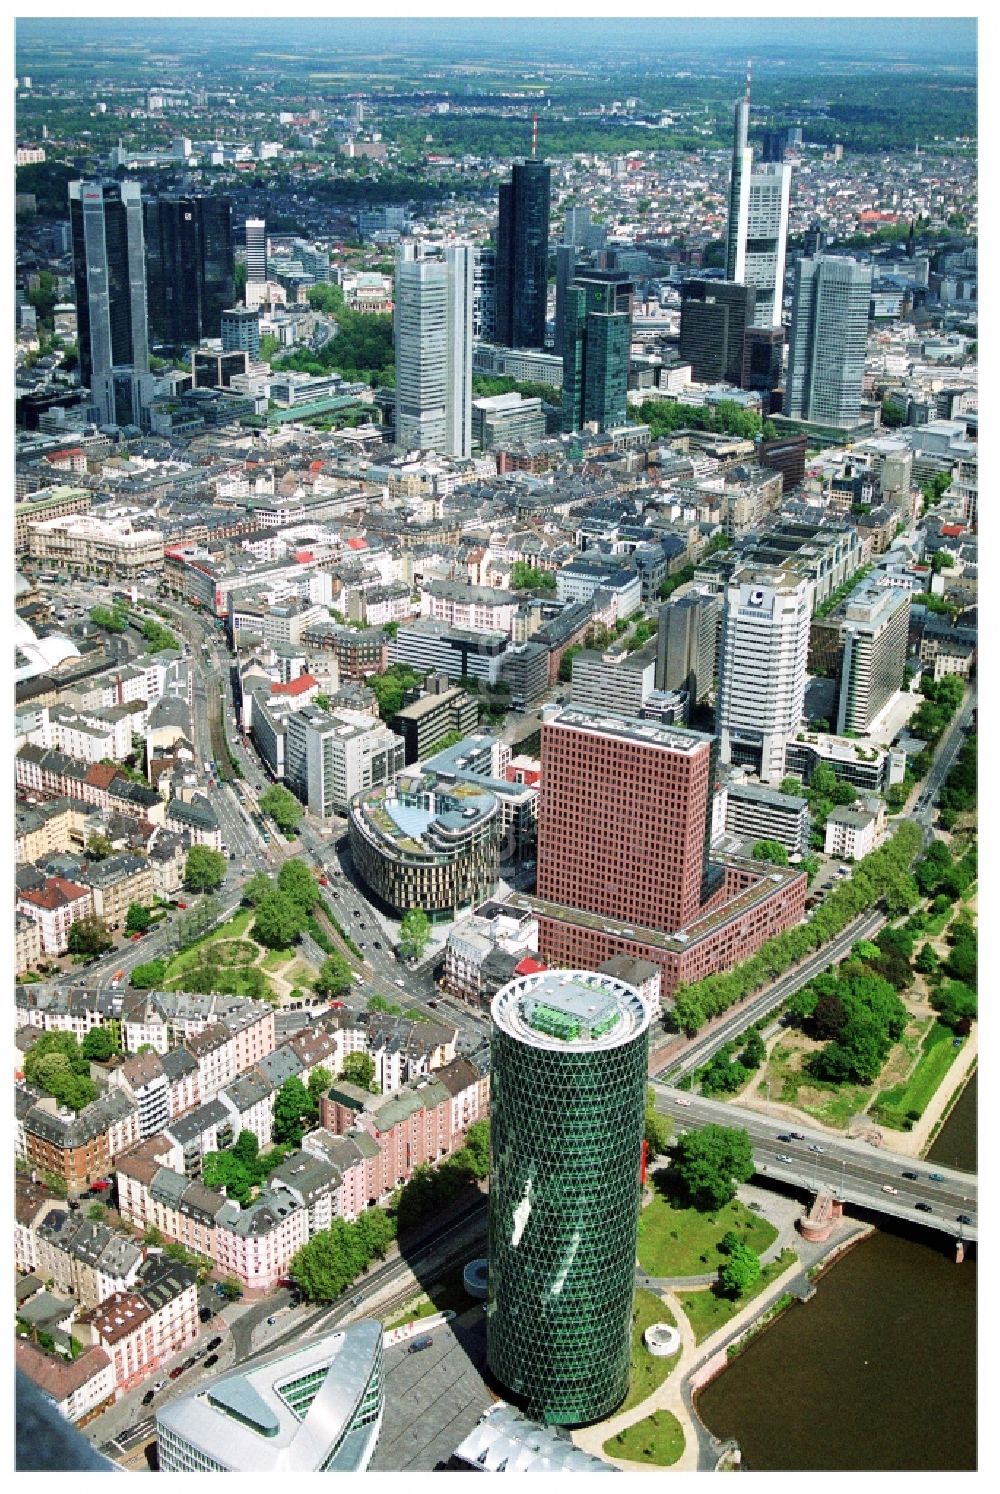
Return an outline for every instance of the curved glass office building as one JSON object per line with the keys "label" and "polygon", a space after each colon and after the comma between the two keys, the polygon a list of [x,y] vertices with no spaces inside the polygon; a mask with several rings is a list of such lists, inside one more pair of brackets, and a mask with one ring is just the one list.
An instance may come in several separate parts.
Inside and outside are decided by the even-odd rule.
{"label": "curved glass office building", "polygon": [[588,971],[548,971],[511,982],[494,997],[491,1066],[491,1169],[487,1325],[488,1363],[494,1375],[535,1420],[575,1426],[604,1418],[618,1407],[627,1393],[647,1064],[649,1013],[644,997],[624,982]]}

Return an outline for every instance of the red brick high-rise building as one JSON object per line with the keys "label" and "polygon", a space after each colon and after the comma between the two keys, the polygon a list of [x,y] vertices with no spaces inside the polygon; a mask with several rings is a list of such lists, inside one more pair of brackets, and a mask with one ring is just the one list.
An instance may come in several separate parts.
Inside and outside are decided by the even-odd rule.
{"label": "red brick high-rise building", "polygon": [[697,918],[701,906],[710,782],[711,737],[643,721],[601,715],[569,707],[543,722],[541,732],[542,786],[538,819],[537,897],[660,930],[679,930]]}
{"label": "red brick high-rise building", "polygon": [[531,912],[539,921],[539,955],[548,965],[593,970],[614,956],[643,959],[659,968],[665,998],[682,982],[694,981],[747,959],[763,942],[800,922],[804,912],[806,877],[797,867],[782,868],[732,856],[709,857],[714,764],[713,740],[703,734],[573,707],[544,711],[541,732],[542,777],[538,819],[537,894],[512,894],[509,905]]}

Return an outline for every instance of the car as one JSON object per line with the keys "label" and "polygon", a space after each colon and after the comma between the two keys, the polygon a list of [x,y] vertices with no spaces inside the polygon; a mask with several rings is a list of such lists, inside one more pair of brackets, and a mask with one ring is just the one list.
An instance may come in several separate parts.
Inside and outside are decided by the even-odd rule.
{"label": "car", "polygon": [[203,1307],[199,1313],[199,1317],[202,1322],[206,1322],[210,1320],[214,1314],[213,1313],[213,1309],[209,1307]]}
{"label": "car", "polygon": [[924,1201],[919,1201],[914,1204],[915,1210],[922,1212],[929,1213],[933,1213],[931,1206]]}
{"label": "car", "polygon": [[143,937],[143,932],[133,932],[129,937],[133,942],[138,940]]}
{"label": "car", "polygon": [[215,1350],[221,1345],[222,1341],[221,1336],[217,1336],[208,1342],[207,1347],[209,1351]]}
{"label": "car", "polygon": [[783,1153],[777,1155],[777,1160],[786,1163],[792,1163],[793,1159],[790,1155]]}
{"label": "car", "polygon": [[408,1347],[407,1352],[411,1354],[420,1352],[425,1350],[432,1346],[434,1339],[430,1336],[423,1336],[414,1340]]}
{"label": "car", "polygon": [[373,941],[373,948],[376,950],[381,950],[382,946],[380,942],[376,941]]}
{"label": "car", "polygon": [[687,1096],[676,1096],[676,1104],[683,1108],[689,1108],[692,1102]]}
{"label": "car", "polygon": [[929,1180],[937,1182],[944,1182],[945,1180],[943,1175],[938,1172],[934,1172],[928,1175]]}
{"label": "car", "polygon": [[902,1174],[903,1179],[911,1181],[917,1180],[918,1174],[914,1171],[903,1171]]}
{"label": "car", "polygon": [[824,1153],[826,1149],[822,1146],[814,1143],[811,1143],[808,1148],[811,1152],[818,1153]]}
{"label": "car", "polygon": [[151,1404],[155,1395],[155,1390],[151,1389],[146,1392],[142,1398],[142,1405],[147,1406]]}
{"label": "car", "polygon": [[190,1356],[184,1363],[182,1367],[185,1370],[189,1369],[195,1365],[196,1360],[195,1356]]}
{"label": "car", "polygon": [[790,1136],[793,1141],[801,1141],[805,1139],[803,1133],[791,1132]]}
{"label": "car", "polygon": [[405,989],[405,982],[401,979],[396,979],[394,983],[401,989]]}
{"label": "car", "polygon": [[275,1316],[272,1315],[267,1318],[267,1324],[270,1326],[274,1324],[276,1320]]}
{"label": "car", "polygon": [[790,1133],[782,1133],[777,1136],[778,1141],[784,1143],[791,1143],[792,1137]]}
{"label": "car", "polygon": [[427,1005],[432,1008],[437,1008],[438,1004],[437,1000],[431,1000],[428,1001]]}
{"label": "car", "polygon": [[973,1217],[963,1213],[956,1216],[957,1222],[968,1225],[973,1223]]}
{"label": "car", "polygon": [[897,1196],[899,1191],[897,1188],[889,1184],[882,1185],[881,1191],[886,1194]]}
{"label": "car", "polygon": [[178,900],[176,904],[177,908],[183,911],[187,911],[187,906],[186,902]]}
{"label": "car", "polygon": [[213,1367],[218,1361],[218,1356],[215,1354],[211,1354],[205,1359],[203,1367],[207,1369]]}
{"label": "car", "polygon": [[174,1380],[184,1373],[185,1365],[179,1365],[169,1372],[169,1379]]}
{"label": "car", "polygon": [[155,1383],[153,1387],[154,1391],[158,1391],[165,1387],[167,1383],[167,1378],[162,1378]]}

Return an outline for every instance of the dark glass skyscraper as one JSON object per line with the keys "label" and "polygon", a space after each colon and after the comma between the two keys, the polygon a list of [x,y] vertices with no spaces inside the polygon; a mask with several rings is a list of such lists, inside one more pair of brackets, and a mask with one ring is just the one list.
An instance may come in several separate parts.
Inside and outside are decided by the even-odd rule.
{"label": "dark glass skyscraper", "polygon": [[681,294],[680,353],[682,361],[690,361],[693,380],[711,384],[722,380],[739,387],[742,376],[745,331],[753,322],[755,291],[753,286],[725,281],[699,280],[685,281]]}
{"label": "dark glass skyscraper", "polygon": [[542,348],[545,340],[549,239],[550,167],[541,160],[529,159],[513,165],[511,182],[500,184],[496,266],[496,337],[499,344],[514,348]]}
{"label": "dark glass skyscraper", "polygon": [[622,981],[588,971],[551,970],[512,981],[494,997],[491,1051],[491,1178],[489,1216],[489,1293],[487,1305],[487,1358],[493,1374],[536,1420],[571,1426],[601,1420],[619,1407],[628,1390],[641,1153],[647,1072],[649,1008],[638,992]]}
{"label": "dark glass skyscraper", "polygon": [[220,336],[222,310],[232,306],[235,299],[234,264],[230,201],[219,196],[153,197],[143,201],[147,264],[148,321],[151,340],[176,346]]}
{"label": "dark glass skyscraper", "polygon": [[607,270],[580,270],[565,292],[561,345],[558,349],[563,360],[562,412],[564,432],[578,431],[592,421],[602,430],[625,423],[627,411],[627,384],[631,338],[632,277],[626,272]]}
{"label": "dark glass skyscraper", "polygon": [[152,393],[152,380],[149,372],[144,239],[141,191],[138,183],[89,183],[80,181],[69,183],[70,208],[81,381],[90,389],[98,420],[103,424],[142,425],[144,407]]}

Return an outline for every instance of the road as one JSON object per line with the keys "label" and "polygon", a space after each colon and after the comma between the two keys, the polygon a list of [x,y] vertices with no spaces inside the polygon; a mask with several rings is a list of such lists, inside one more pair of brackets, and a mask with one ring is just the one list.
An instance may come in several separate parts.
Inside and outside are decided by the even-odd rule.
{"label": "road", "polygon": [[[976,1175],[917,1160],[865,1142],[833,1137],[828,1132],[790,1127],[737,1105],[682,1093],[662,1083],[654,1082],[657,1111],[673,1120],[676,1130],[684,1131],[708,1124],[737,1125],[748,1132],[760,1174],[811,1193],[822,1191],[848,1202],[971,1240],[978,1239],[977,1205],[978,1183]],[[917,1202],[927,1202],[932,1212],[916,1211]],[[967,1214],[973,1222],[960,1225],[957,1215]],[[886,1186],[896,1189],[894,1194],[885,1193]]]}

